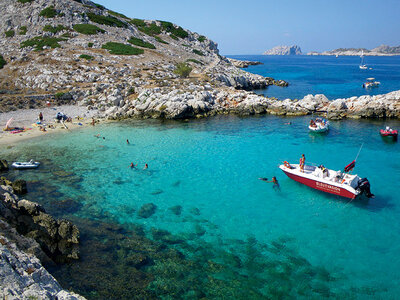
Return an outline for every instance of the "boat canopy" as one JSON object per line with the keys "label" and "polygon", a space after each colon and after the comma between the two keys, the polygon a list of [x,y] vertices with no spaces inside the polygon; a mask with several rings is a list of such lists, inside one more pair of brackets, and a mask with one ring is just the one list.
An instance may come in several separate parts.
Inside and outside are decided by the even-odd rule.
{"label": "boat canopy", "polygon": [[371,81],[375,80],[375,78],[368,78],[365,80]]}
{"label": "boat canopy", "polygon": [[353,168],[354,169],[355,166],[355,162],[357,161],[354,160],[344,168],[344,172],[346,173],[350,172]]}

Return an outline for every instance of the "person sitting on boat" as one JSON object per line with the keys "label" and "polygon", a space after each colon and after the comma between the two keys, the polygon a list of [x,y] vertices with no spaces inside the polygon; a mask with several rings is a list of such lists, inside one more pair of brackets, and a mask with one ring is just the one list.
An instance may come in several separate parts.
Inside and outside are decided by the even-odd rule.
{"label": "person sitting on boat", "polygon": [[313,127],[317,127],[315,121],[311,119],[310,122],[310,126]]}
{"label": "person sitting on boat", "polygon": [[303,153],[302,155],[299,162],[299,168],[301,172],[304,172],[305,159],[305,155]]}
{"label": "person sitting on boat", "polygon": [[325,165],[320,165],[319,167],[322,171],[323,177],[329,177],[329,173],[328,169],[323,166]]}

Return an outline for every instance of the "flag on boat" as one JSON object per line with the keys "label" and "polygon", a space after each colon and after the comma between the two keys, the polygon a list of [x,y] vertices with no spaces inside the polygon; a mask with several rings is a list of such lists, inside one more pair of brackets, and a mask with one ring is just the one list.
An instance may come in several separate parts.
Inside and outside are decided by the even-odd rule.
{"label": "flag on boat", "polygon": [[356,161],[354,160],[344,168],[344,172],[347,172],[345,173],[349,172],[354,169]]}

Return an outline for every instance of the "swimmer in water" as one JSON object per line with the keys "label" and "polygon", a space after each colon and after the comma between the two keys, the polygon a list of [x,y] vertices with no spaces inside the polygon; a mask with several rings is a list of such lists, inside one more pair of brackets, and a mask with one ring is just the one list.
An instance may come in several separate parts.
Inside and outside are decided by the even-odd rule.
{"label": "swimmer in water", "polygon": [[279,189],[280,187],[278,181],[275,176],[273,176],[271,181],[267,181],[269,180],[266,178],[259,178],[260,180],[270,183],[274,183],[273,188],[276,189],[274,188]]}
{"label": "swimmer in water", "polygon": [[148,169],[148,164],[146,163],[144,167],[144,169]]}
{"label": "swimmer in water", "polygon": [[130,168],[134,169],[137,165],[138,164],[134,165],[133,161],[132,163],[131,161]]}

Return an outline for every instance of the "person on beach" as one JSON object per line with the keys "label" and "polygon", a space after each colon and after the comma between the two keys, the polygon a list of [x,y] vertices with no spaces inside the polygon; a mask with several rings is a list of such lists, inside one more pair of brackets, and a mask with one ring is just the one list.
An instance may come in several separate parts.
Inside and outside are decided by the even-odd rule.
{"label": "person on beach", "polygon": [[41,111],[39,114],[39,118],[38,116],[40,123],[43,122],[43,115]]}
{"label": "person on beach", "polygon": [[92,123],[91,121],[92,126],[95,126],[95,120],[93,116],[92,119]]}
{"label": "person on beach", "polygon": [[299,168],[301,172],[304,172],[305,159],[305,155],[303,153],[302,155],[299,162]]}
{"label": "person on beach", "polygon": [[148,164],[146,163],[143,169],[148,169]]}

